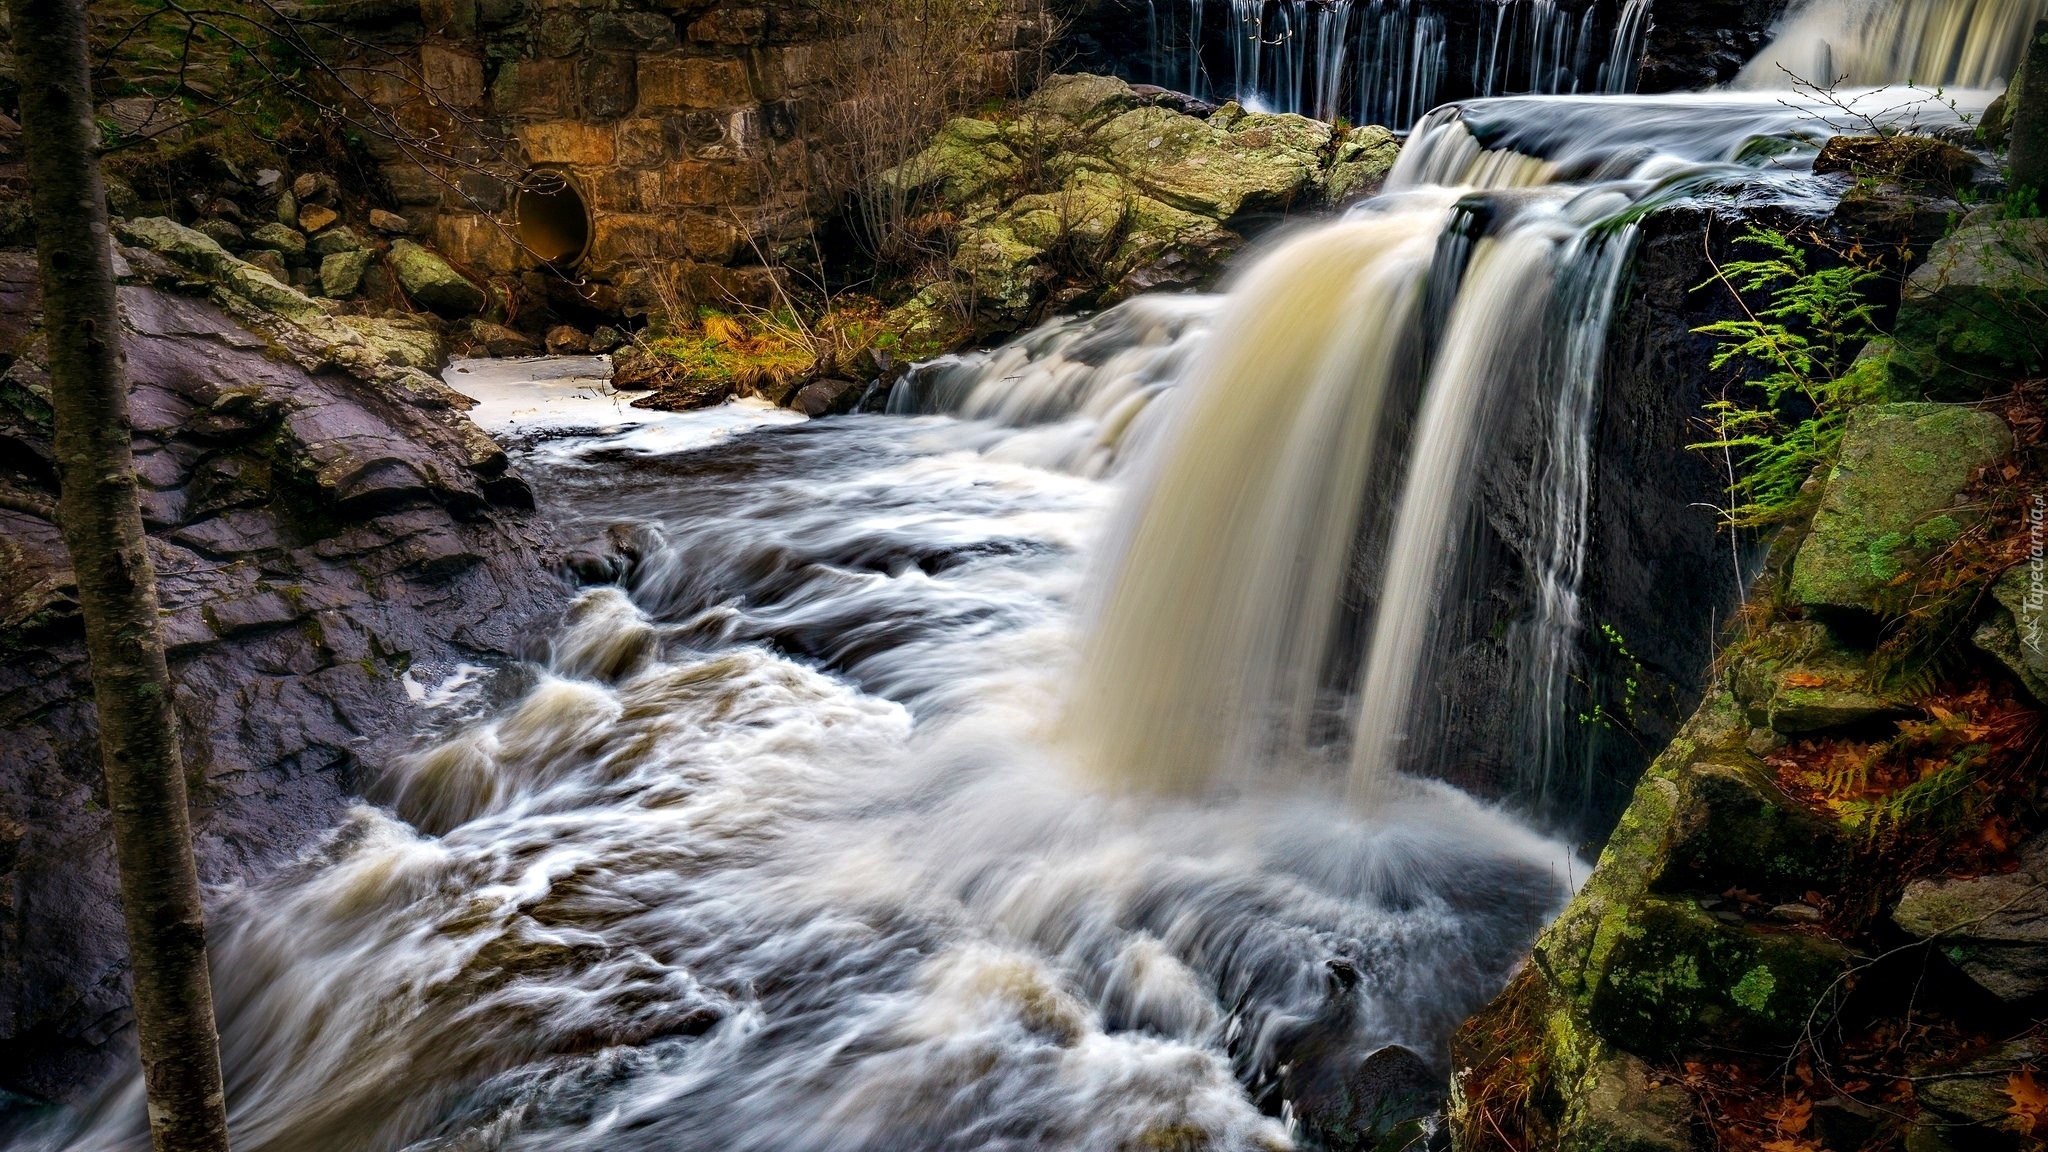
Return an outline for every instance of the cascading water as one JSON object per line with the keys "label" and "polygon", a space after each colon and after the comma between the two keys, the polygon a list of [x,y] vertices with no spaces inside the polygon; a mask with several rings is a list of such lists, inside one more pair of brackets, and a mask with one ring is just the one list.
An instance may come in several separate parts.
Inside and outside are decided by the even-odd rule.
{"label": "cascading water", "polygon": [[[1557,698],[1578,628],[1597,365],[1640,211],[1736,181],[1825,202],[1835,187],[1801,170],[1823,132],[1809,113],[1762,98],[1512,98],[1438,111],[1419,126],[1383,196],[1340,220],[1276,240],[1224,296],[1140,298],[1096,317],[1065,319],[1000,350],[920,365],[890,399],[895,414],[771,427],[789,416],[739,407],[614,434],[617,417],[560,418],[518,454],[564,531],[632,556],[620,585],[586,592],[542,659],[522,668],[411,670],[431,738],[307,858],[270,880],[216,897],[214,960],[236,1146],[244,1152],[539,1150],[1273,1149],[1300,1133],[1300,1084],[1397,1043],[1443,1069],[1448,1031],[1498,987],[1579,874],[1572,853],[1497,807],[1399,771],[1414,760],[1449,589],[1493,430],[1534,418],[1531,566],[1539,589],[1523,627],[1531,772],[1550,772]],[[146,1146],[139,1086],[128,1079],[77,1115],[53,1115],[16,1148],[128,1151]],[[1756,136],[1778,137],[1766,170],[1741,160]]]}
{"label": "cascading water", "polygon": [[[1465,90],[1475,95],[1633,91],[1650,15],[1650,0],[1623,0],[1564,8],[1555,0],[1504,0],[1479,7],[1484,14],[1471,26],[1468,44],[1440,5],[1427,0],[1227,0],[1227,7],[1216,0],[1147,0],[1149,81],[1210,99],[1234,99],[1262,109],[1406,128],[1435,106],[1445,88],[1453,58],[1470,61]],[[1228,41],[1228,73],[1204,62],[1205,33]]]}
{"label": "cascading water", "polygon": [[1829,87],[1839,84],[1850,87],[1908,83],[1926,87],[1952,86],[1988,88],[2011,78],[2019,63],[2030,31],[2048,12],[2046,0],[1796,0],[1771,45],[1738,76],[1737,88],[1780,89],[1792,79]]}

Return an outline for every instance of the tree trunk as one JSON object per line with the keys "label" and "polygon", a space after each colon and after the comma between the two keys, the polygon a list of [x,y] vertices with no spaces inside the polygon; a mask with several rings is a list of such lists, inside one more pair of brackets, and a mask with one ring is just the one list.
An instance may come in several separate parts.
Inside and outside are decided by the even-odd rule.
{"label": "tree trunk", "polygon": [[[2029,191],[2048,198],[2048,19],[2035,26],[2025,59],[2012,86],[2010,116],[2010,152],[2011,186],[2016,193]],[[2048,202],[2040,206],[2048,210]]]}
{"label": "tree trunk", "polygon": [[153,1145],[160,1152],[226,1152],[228,1140],[200,893],[192,851],[186,787],[158,618],[158,600],[136,491],[120,326],[88,68],[87,22],[83,0],[8,0],[42,284],[61,499],[61,525],[75,571],[84,620],[131,963],[133,996]]}

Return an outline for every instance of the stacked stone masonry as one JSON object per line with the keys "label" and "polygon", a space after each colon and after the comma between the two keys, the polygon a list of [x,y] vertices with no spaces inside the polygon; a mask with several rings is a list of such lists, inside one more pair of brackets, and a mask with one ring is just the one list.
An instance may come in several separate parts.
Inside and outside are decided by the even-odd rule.
{"label": "stacked stone masonry", "polygon": [[[805,232],[815,212],[832,202],[817,173],[819,145],[842,75],[870,59],[876,47],[863,37],[834,36],[821,16],[798,3],[753,5],[687,0],[637,5],[604,0],[420,0],[417,11],[385,0],[345,0],[345,35],[336,38],[340,77],[400,126],[399,138],[365,140],[396,200],[421,234],[465,270],[487,277],[546,277],[544,264],[520,245],[515,228],[515,187],[501,176],[552,170],[568,178],[590,211],[589,247],[574,277],[592,304],[634,312],[660,305],[665,290],[696,301],[766,303],[774,294],[765,256]],[[990,75],[1016,76],[1017,50],[995,52]],[[435,141],[428,157],[402,139]]]}

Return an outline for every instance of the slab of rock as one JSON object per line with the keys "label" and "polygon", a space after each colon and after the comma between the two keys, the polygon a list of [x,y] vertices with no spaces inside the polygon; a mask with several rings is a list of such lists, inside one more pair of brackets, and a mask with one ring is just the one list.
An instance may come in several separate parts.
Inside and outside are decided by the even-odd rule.
{"label": "slab of rock", "polygon": [[1824,626],[1809,622],[1783,622],[1773,625],[1754,646],[1755,651],[1734,666],[1732,681],[1737,696],[1747,709],[1751,723],[1787,736],[1805,735],[1907,714],[1911,701],[1879,684],[1870,673],[1866,657],[1841,647]]}
{"label": "slab of rock", "polygon": [[1965,513],[1949,511],[1975,471],[2008,455],[2012,446],[2011,430],[1997,415],[1954,405],[1910,403],[1866,407],[1850,414],[1837,463],[1828,477],[1820,508],[1794,562],[1790,590],[1795,601],[1810,609],[1886,614],[1886,589],[1911,567],[1961,533]]}
{"label": "slab of rock", "polygon": [[343,225],[330,228],[311,239],[308,244],[308,249],[316,255],[325,256],[343,252],[363,250],[366,246],[354,230]]}
{"label": "slab of rock", "polygon": [[2048,312],[2048,218],[1987,221],[1964,227],[1935,245],[1924,264],[1907,279],[1893,335],[1896,351],[1889,368],[1900,386],[1929,396],[1958,398],[1977,397],[2015,377],[2041,373],[2038,332],[2041,317]]}
{"label": "slab of rock", "polygon": [[1892,915],[1895,924],[1918,939],[1933,939],[1944,954],[1974,981],[2001,999],[2019,1001],[2048,990],[2048,837],[2035,839],[2023,848],[2018,872],[1962,880],[1921,880],[1909,885]]}
{"label": "slab of rock", "polygon": [[456,317],[475,314],[485,306],[486,298],[481,288],[463,276],[438,255],[413,241],[400,239],[392,244],[388,257],[390,266],[402,289],[413,300],[445,316]]}
{"label": "slab of rock", "polygon": [[2030,560],[2006,573],[1993,587],[1994,608],[1989,619],[1978,628],[1973,640],[1979,648],[2001,661],[2037,703],[2048,704],[2048,564]]}
{"label": "slab of rock", "polygon": [[300,208],[297,218],[297,225],[306,233],[316,233],[336,223],[340,218],[339,213],[332,209],[321,205],[307,205]]}

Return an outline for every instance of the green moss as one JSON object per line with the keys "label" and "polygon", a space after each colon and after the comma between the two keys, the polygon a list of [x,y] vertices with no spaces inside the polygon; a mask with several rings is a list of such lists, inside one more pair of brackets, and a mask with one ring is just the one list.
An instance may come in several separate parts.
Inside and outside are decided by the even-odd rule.
{"label": "green moss", "polygon": [[1767,1011],[1772,994],[1776,987],[1776,979],[1767,965],[1758,965],[1747,972],[1731,991],[1730,996],[1738,1005],[1753,1013],[1762,1013]]}

